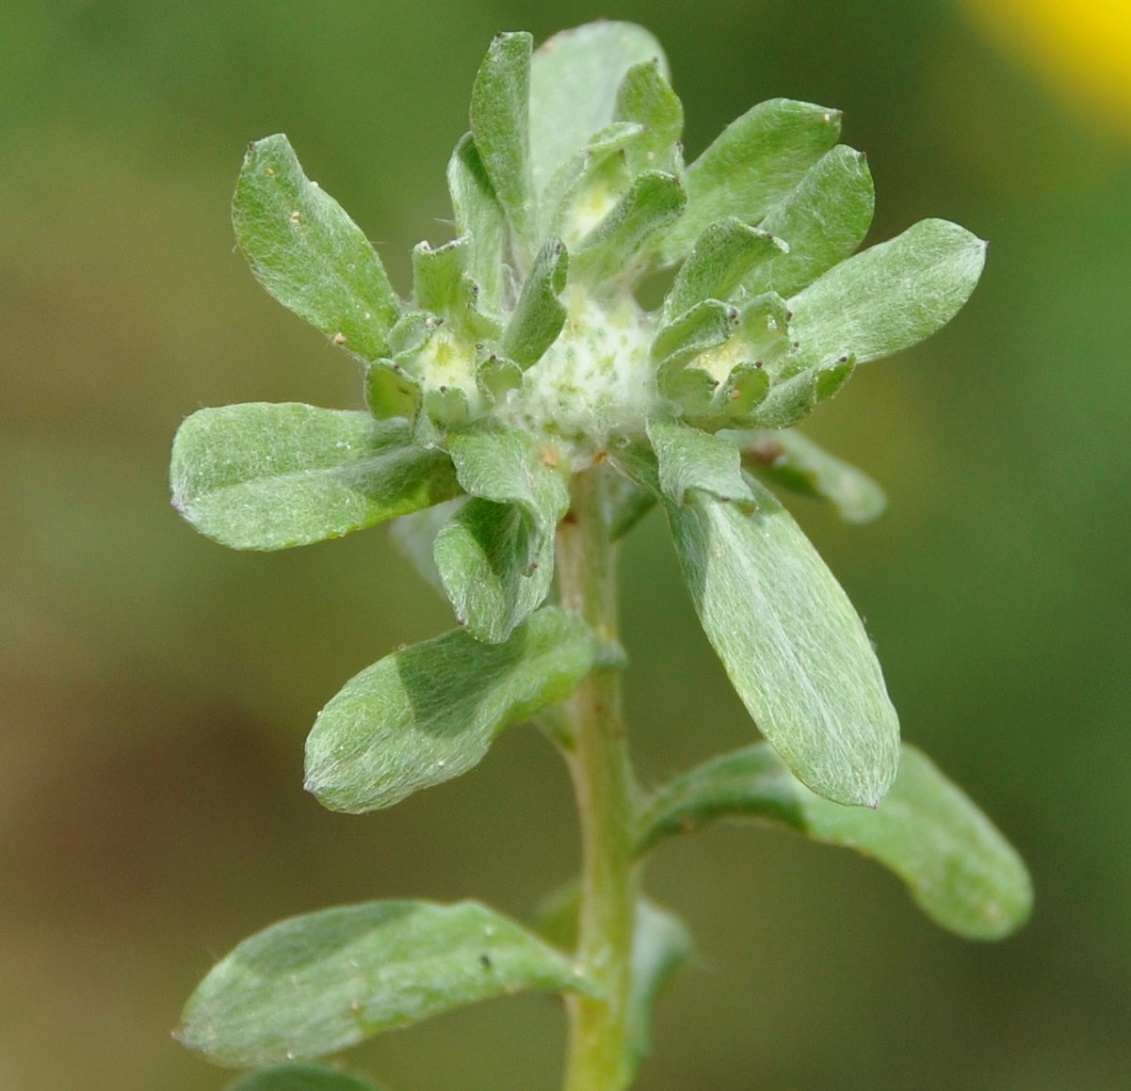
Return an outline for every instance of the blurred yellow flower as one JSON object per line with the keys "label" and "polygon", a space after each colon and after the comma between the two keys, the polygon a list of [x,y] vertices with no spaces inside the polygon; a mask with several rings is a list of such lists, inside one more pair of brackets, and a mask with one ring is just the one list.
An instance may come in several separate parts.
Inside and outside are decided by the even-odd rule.
{"label": "blurred yellow flower", "polygon": [[979,27],[1004,50],[1032,67],[1040,78],[1106,128],[1114,130],[1125,138],[1131,138],[1131,0],[962,0],[966,9]]}

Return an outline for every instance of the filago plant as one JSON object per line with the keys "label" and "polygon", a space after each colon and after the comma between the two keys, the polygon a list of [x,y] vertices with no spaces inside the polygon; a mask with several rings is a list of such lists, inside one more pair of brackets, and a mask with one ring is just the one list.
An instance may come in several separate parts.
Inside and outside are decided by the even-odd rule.
{"label": "filago plant", "polygon": [[[378,901],[323,910],[268,926],[217,963],[187,1002],[179,1038],[215,1063],[246,1070],[231,1091],[373,1091],[377,1085],[320,1061],[372,1036],[473,1002],[529,989],[561,993],[568,1025],[563,1085],[569,1091],[617,1091],[630,1085],[649,1048],[649,1022],[657,993],[692,948],[686,926],[642,891],[647,856],[665,841],[731,816],[758,820],[865,853],[898,874],[927,916],[962,937],[993,940],[1014,931],[1029,915],[1030,883],[1020,858],[982,813],[919,750],[904,744],[869,637],[845,593],[774,492],[786,490],[824,498],[852,523],[876,517],[885,499],[871,479],[792,430],[864,365],[913,345],[952,319],[983,270],[985,244],[955,223],[929,219],[857,254],[873,214],[873,185],[864,155],[840,143],[836,110],[778,98],[750,108],[689,165],[682,158],[683,115],[659,43],[640,26],[604,21],[561,33],[534,50],[528,33],[502,33],[493,40],[472,86],[469,129],[448,165],[455,239],[413,249],[411,296],[396,293],[373,246],[338,204],[305,175],[285,135],[252,142],[240,174],[232,211],[239,244],[264,288],[362,364],[366,410],[258,403],[198,410],[175,436],[171,474],[174,505],[200,532],[234,549],[275,550],[330,539],[392,519],[394,538],[451,604],[458,625],[444,635],[391,653],[347,682],[318,715],[306,745],[306,788],[330,809],[357,814],[385,807],[475,767],[504,727],[533,721],[562,755],[575,789],[583,850],[578,881],[548,897],[535,925],[523,925],[478,902]],[[662,510],[700,624],[761,737],[644,793],[634,779],[619,689],[628,659],[618,639],[616,561],[621,540],[653,506]],[[644,279],[671,285],[655,310],[639,302]]]}

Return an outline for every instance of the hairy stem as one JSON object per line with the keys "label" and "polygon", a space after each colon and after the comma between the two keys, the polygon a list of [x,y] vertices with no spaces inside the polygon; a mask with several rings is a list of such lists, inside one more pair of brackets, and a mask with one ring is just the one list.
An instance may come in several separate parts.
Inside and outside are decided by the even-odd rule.
{"label": "hairy stem", "polygon": [[[569,1028],[565,1091],[619,1091],[629,1083],[628,1009],[635,900],[632,854],[633,783],[622,716],[620,669],[600,668],[593,671],[565,707],[573,743],[567,754],[579,810],[583,854],[577,958],[604,989],[603,999],[574,996],[568,1000]],[[582,615],[600,640],[617,648],[616,546],[611,540],[607,506],[608,468],[600,464],[573,479],[573,506],[558,531],[557,566],[562,605]]]}

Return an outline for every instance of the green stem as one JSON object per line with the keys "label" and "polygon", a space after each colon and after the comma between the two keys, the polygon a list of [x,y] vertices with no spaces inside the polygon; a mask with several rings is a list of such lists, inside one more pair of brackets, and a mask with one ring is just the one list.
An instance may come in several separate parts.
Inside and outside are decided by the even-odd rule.
{"label": "green stem", "polygon": [[[593,671],[566,705],[572,744],[567,754],[579,810],[583,856],[577,958],[604,990],[603,999],[573,996],[567,1001],[569,1020],[565,1091],[620,1091],[629,1084],[628,1014],[635,899],[632,853],[633,784],[622,714],[619,669],[599,668]],[[611,540],[606,501],[609,469],[600,465],[574,478],[572,508],[558,530],[556,562],[562,605],[581,614],[603,644],[619,648],[617,627],[616,546]]]}

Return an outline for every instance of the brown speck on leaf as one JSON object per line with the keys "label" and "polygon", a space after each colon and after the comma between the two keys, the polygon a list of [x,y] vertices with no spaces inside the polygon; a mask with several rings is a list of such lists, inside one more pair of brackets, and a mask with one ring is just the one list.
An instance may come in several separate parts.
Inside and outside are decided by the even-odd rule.
{"label": "brown speck on leaf", "polygon": [[345,334],[339,331],[332,336],[331,340],[334,345],[341,346],[346,344],[348,339]]}
{"label": "brown speck on leaf", "polygon": [[744,448],[744,454],[754,461],[765,466],[772,466],[785,452],[781,443],[774,439],[761,439]]}
{"label": "brown speck on leaf", "polygon": [[293,210],[290,216],[291,223],[297,226],[301,221],[301,212],[298,210]]}
{"label": "brown speck on leaf", "polygon": [[541,459],[544,464],[551,469],[555,469],[559,466],[560,460],[559,452],[553,446],[547,445],[541,449]]}

